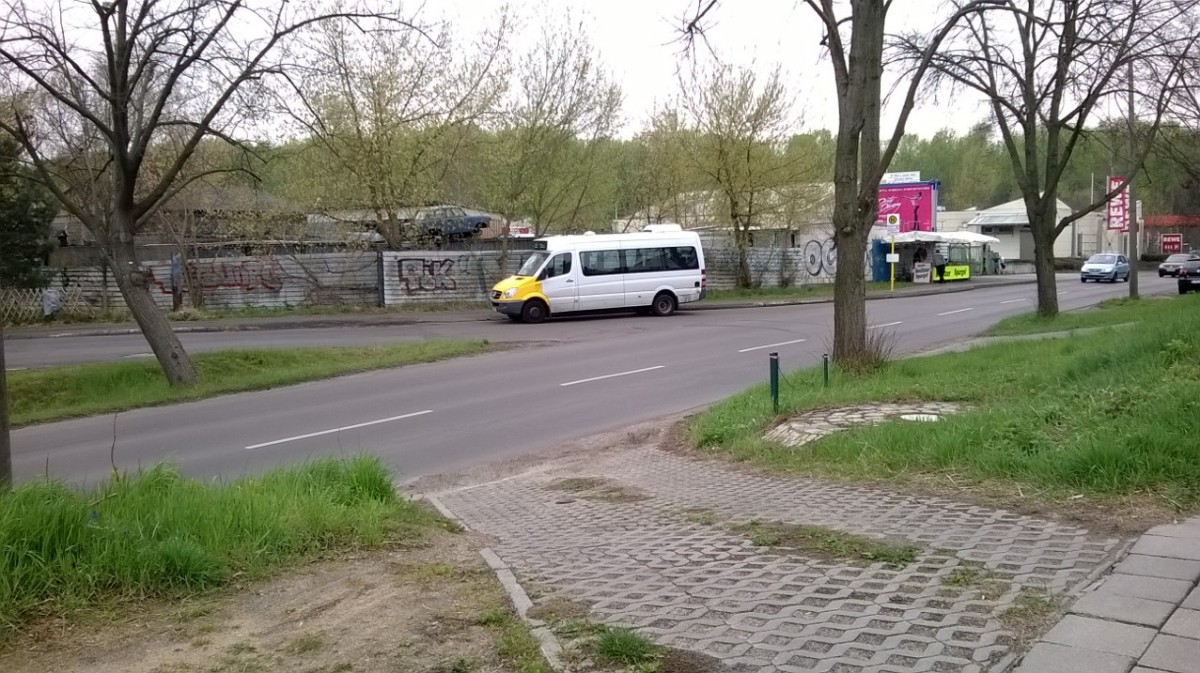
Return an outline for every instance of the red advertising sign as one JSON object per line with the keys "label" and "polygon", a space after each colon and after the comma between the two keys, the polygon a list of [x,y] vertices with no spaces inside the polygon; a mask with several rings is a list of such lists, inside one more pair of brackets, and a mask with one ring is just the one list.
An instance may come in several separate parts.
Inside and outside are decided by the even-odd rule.
{"label": "red advertising sign", "polygon": [[[1129,213],[1128,192],[1127,188],[1122,190],[1108,202],[1107,213],[1107,230],[1127,231],[1129,226]],[[1109,176],[1107,191],[1111,192],[1125,185],[1125,178],[1116,176]]]}
{"label": "red advertising sign", "polygon": [[938,201],[938,182],[921,182],[915,183],[888,185],[881,185],[879,190],[877,220],[877,226],[886,226],[888,216],[894,214],[899,215],[900,221],[899,231],[934,231],[936,227],[936,217]]}
{"label": "red advertising sign", "polygon": [[1162,254],[1182,253],[1182,234],[1162,234],[1160,240]]}

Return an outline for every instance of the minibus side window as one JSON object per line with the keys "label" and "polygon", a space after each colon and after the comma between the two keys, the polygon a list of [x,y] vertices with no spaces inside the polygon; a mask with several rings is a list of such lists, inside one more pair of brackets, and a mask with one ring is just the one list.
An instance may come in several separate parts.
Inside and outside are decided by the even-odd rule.
{"label": "minibus side window", "polygon": [[620,250],[605,250],[601,251],[580,252],[580,256],[584,276],[593,276],[617,274],[623,273]]}
{"label": "minibus side window", "polygon": [[687,246],[685,247],[676,247],[668,248],[669,254],[667,265],[668,270],[694,270],[699,268],[698,256],[694,247]]}
{"label": "minibus side window", "polygon": [[540,281],[546,279],[569,274],[571,270],[571,253],[568,252],[555,255],[539,276]]}

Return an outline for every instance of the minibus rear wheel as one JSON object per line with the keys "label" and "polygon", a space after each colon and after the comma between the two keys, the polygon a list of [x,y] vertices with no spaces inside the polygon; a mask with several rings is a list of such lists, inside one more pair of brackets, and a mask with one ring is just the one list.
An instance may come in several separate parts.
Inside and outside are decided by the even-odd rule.
{"label": "minibus rear wheel", "polygon": [[662,317],[672,315],[678,306],[675,298],[670,292],[660,292],[654,299],[651,306],[651,312],[656,316]]}
{"label": "minibus rear wheel", "polygon": [[548,316],[548,308],[544,302],[536,299],[532,299],[525,302],[522,307],[521,316],[522,321],[528,323],[539,323],[544,321]]}

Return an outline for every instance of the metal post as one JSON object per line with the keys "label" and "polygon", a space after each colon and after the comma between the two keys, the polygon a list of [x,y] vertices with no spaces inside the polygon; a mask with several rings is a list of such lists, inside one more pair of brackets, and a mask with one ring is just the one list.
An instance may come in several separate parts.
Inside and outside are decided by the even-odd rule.
{"label": "metal post", "polygon": [[[890,291],[894,292],[895,286],[895,262],[889,262],[890,270]],[[890,248],[891,258],[895,260],[895,237],[891,236],[891,246]]]}
{"label": "metal post", "polygon": [[827,353],[823,355],[823,377],[824,387],[827,388],[829,387],[829,354]]}
{"label": "metal post", "polygon": [[1128,97],[1130,169],[1127,176],[1126,201],[1126,216],[1129,222],[1128,261],[1130,269],[1128,279],[1129,289],[1129,296],[1136,299],[1139,295],[1139,290],[1137,266],[1140,255],[1139,246],[1139,228],[1137,202],[1134,189],[1135,165],[1137,152],[1135,99],[1134,92],[1134,73],[1132,60],[1128,65],[1127,76],[1127,93]]}
{"label": "metal post", "polygon": [[6,376],[2,325],[0,325],[0,493],[8,491],[14,482],[12,476],[12,468],[7,395]]}
{"label": "metal post", "polygon": [[770,391],[774,413],[778,414],[780,409],[779,402],[779,356],[778,352],[773,352],[769,354],[769,373]]}

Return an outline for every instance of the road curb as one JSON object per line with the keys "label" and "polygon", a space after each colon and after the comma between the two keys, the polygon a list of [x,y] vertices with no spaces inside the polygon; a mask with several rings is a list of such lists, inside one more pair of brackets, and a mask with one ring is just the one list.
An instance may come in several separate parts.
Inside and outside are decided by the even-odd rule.
{"label": "road curb", "polygon": [[[556,671],[565,670],[561,657],[563,649],[556,637],[543,621],[530,618],[527,613],[533,606],[532,600],[520,584],[509,566],[490,548],[482,548],[480,554],[503,587],[519,617],[526,625],[539,644],[539,649],[549,665]],[[454,522],[465,531],[471,530],[464,520],[447,507],[436,495],[427,494],[422,497],[433,506],[442,516]]]}
{"label": "road curb", "polygon": [[[387,327],[430,323],[485,322],[497,319],[498,314],[482,310],[468,318],[449,316],[438,317],[431,311],[429,319],[400,316],[359,320],[334,318],[310,320],[284,320],[260,323],[234,323],[214,325],[180,325],[171,327],[176,334],[232,332],[248,332],[293,329],[350,327]],[[87,328],[73,329],[65,327],[59,331],[23,331],[10,328],[5,331],[5,340],[81,337],[119,336],[142,334],[138,327]],[[866,299],[870,301],[966,292],[986,288],[1033,284],[1033,279],[1015,279],[1010,281],[996,281],[978,285],[943,287],[918,290],[905,290],[899,293],[883,292],[868,293]],[[834,303],[833,296],[826,297],[773,301],[753,301],[683,305],[678,309],[683,312],[779,307]]]}

